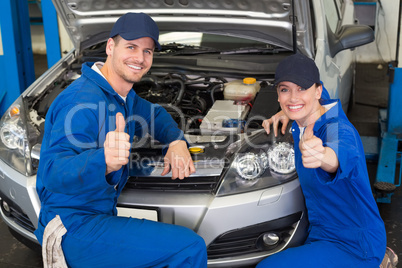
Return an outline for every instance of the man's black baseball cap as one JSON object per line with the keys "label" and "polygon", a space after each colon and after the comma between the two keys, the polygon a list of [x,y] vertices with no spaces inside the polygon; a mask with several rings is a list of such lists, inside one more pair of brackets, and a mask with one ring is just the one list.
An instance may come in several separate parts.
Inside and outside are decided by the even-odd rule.
{"label": "man's black baseball cap", "polygon": [[158,41],[159,35],[159,29],[157,25],[153,19],[148,15],[144,13],[126,13],[117,20],[112,29],[109,36],[111,38],[115,37],[116,35],[120,35],[123,39],[128,40],[133,40],[138,39],[144,37],[149,37],[153,39],[156,46],[160,51],[161,47]]}

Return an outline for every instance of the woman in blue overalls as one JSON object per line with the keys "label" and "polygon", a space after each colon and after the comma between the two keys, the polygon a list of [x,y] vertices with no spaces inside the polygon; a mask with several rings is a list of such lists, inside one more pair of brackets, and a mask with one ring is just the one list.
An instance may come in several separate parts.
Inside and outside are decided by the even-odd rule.
{"label": "woman in blue overalls", "polygon": [[[303,246],[291,248],[270,256],[261,262],[257,267],[347,267],[378,268],[384,256],[386,247],[386,235],[384,225],[373,197],[368,176],[364,151],[361,140],[357,131],[349,121],[343,111],[339,100],[322,100],[321,96],[323,88],[320,83],[319,72],[313,60],[301,54],[295,54],[286,58],[278,65],[275,77],[275,84],[277,88],[278,100],[284,114],[294,121],[292,127],[295,149],[296,167],[305,199],[310,224],[308,237]],[[266,130],[270,124],[265,124]]]}

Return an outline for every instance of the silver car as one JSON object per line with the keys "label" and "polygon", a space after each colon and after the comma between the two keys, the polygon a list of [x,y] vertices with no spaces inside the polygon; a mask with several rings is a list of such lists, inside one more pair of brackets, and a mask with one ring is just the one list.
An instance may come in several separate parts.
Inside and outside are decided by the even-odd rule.
{"label": "silver car", "polygon": [[81,64],[86,61],[102,61],[106,58],[105,45],[110,29],[118,17],[127,12],[143,12],[152,16],[159,26],[162,49],[155,53],[153,67],[134,88],[137,94],[149,101],[163,105],[184,131],[197,169],[196,173],[183,180],[171,180],[169,175],[162,177],[162,151],[160,143],[146,135],[135,139],[130,159],[130,178],[118,201],[118,212],[120,216],[140,217],[189,227],[204,238],[208,249],[208,263],[210,267],[233,267],[255,264],[267,256],[286,248],[302,244],[307,234],[308,223],[303,197],[294,164],[294,152],[290,133],[276,137],[266,134],[261,126],[262,120],[275,114],[279,108],[273,82],[276,66],[281,59],[297,51],[314,58],[331,97],[340,98],[346,111],[351,98],[354,64],[353,48],[373,41],[373,32],[369,27],[354,25],[353,4],[351,0],[220,0],[130,0],[124,1],[100,0],[53,0],[54,4],[75,48],[32,84],[15,102],[3,116],[0,122],[0,182],[1,216],[14,235],[29,244],[38,244],[33,232],[37,226],[40,204],[35,187],[37,170],[46,114],[55,97],[80,75]]}

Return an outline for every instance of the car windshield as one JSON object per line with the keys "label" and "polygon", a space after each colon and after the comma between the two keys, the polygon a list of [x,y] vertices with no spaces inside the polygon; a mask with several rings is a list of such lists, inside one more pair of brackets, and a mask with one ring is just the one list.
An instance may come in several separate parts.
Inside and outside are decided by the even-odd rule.
{"label": "car windshield", "polygon": [[258,41],[254,40],[237,37],[203,33],[197,32],[161,32],[159,39],[162,48],[161,52],[169,54],[196,54],[209,53],[232,54],[270,53],[277,53],[282,48]]}

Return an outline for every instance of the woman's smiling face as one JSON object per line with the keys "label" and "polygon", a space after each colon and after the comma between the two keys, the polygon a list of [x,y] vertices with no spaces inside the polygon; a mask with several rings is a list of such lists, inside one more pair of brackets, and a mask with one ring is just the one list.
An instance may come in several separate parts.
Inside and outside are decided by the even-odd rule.
{"label": "woman's smiling face", "polygon": [[296,121],[299,126],[304,126],[307,119],[314,114],[320,111],[321,106],[319,102],[321,97],[322,89],[322,85],[318,86],[314,84],[308,89],[303,88],[292,82],[285,81],[281,82],[277,85],[278,100],[283,112],[291,119]]}

